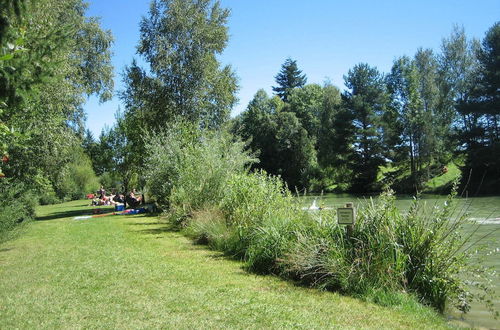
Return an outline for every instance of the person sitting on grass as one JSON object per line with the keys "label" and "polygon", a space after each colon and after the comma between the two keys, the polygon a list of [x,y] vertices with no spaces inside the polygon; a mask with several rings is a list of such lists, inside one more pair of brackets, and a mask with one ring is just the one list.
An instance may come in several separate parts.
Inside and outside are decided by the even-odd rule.
{"label": "person sitting on grass", "polygon": [[123,194],[118,194],[118,193],[113,197],[113,201],[116,203],[122,203],[122,205],[125,201],[125,198]]}
{"label": "person sitting on grass", "polygon": [[134,188],[127,196],[126,201],[129,206],[133,208],[134,208],[140,205],[143,200],[144,199],[140,196],[136,196],[136,191]]}
{"label": "person sitting on grass", "polygon": [[101,184],[101,186],[97,193],[98,194],[100,199],[103,199],[105,197],[106,193],[106,192],[103,186]]}

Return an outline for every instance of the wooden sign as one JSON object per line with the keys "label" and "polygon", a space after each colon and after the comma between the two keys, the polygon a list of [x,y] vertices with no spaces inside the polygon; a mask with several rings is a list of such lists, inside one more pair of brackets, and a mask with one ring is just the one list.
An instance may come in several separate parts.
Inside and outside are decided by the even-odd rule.
{"label": "wooden sign", "polygon": [[354,205],[351,203],[347,203],[345,208],[337,208],[338,224],[345,225],[353,225],[355,222],[355,208],[351,205]]}

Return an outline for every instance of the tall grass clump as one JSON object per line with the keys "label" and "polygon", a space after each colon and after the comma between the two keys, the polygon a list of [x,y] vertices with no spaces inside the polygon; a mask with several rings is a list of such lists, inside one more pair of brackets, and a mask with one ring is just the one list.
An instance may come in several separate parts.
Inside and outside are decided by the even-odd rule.
{"label": "tall grass clump", "polygon": [[381,195],[377,201],[371,200],[361,207],[351,235],[347,235],[346,230],[336,223],[333,213],[324,213],[321,221],[310,221],[296,232],[296,241],[281,261],[286,275],[309,285],[336,290],[349,294],[377,299],[388,301],[391,296],[397,298],[398,292],[406,292],[416,296],[421,303],[430,305],[442,313],[448,303],[464,312],[468,311],[471,300],[479,298],[488,304],[488,299],[484,296],[491,294],[485,286],[481,294],[473,295],[465,280],[485,273],[481,265],[469,263],[470,257],[467,249],[473,242],[468,242],[471,235],[464,227],[468,224],[463,213],[457,214],[452,193],[442,206],[427,207],[416,198],[408,212],[400,212],[395,206],[395,197],[390,191]]}
{"label": "tall grass clump", "polygon": [[295,228],[300,224],[302,211],[283,182],[279,177],[270,176],[263,172],[255,172],[257,173],[234,175],[228,183],[224,196],[219,205],[227,225],[234,229],[239,241],[238,248],[231,252],[243,258],[251,270],[262,273],[278,272],[279,266],[278,260],[286,250],[294,236]]}
{"label": "tall grass clump", "polygon": [[203,132],[188,124],[175,124],[156,135],[147,137],[148,152],[145,172],[150,193],[157,198],[170,220],[198,243],[202,243],[245,262],[249,270],[260,273],[273,273],[313,287],[338,291],[346,294],[363,297],[382,304],[406,303],[415,297],[420,302],[441,311],[450,303],[465,312],[474,296],[470,293],[463,276],[475,266],[467,263],[468,235],[464,235],[465,216],[457,215],[452,194],[443,206],[428,209],[417,198],[408,212],[401,212],[395,206],[395,196],[387,191],[376,201],[370,200],[359,207],[356,223],[348,236],[345,226],[338,226],[335,209],[312,212],[304,211],[280,178],[261,172],[249,173],[248,167],[254,160],[245,149],[245,145],[225,132]]}

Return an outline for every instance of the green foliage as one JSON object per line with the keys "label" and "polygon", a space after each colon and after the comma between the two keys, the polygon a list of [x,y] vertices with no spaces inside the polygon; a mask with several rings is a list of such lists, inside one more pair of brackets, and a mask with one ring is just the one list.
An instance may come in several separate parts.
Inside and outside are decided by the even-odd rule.
{"label": "green foliage", "polygon": [[477,51],[477,56],[479,64],[475,80],[468,99],[462,101],[457,108],[464,119],[464,124],[460,133],[461,140],[465,143],[467,157],[464,168],[464,177],[463,186],[473,193],[498,193],[500,184],[499,176],[500,172],[500,124],[500,98],[499,94],[500,84],[500,23],[496,22],[487,32],[481,46]]}
{"label": "green foliage", "polygon": [[[116,173],[104,172],[98,178],[100,185],[104,186],[106,190],[110,190],[112,191],[113,189],[119,192],[122,187],[121,188],[120,179],[122,179],[115,174]],[[137,187],[137,183],[136,185],[130,185],[132,186]]]}
{"label": "green foliage", "polygon": [[0,182],[0,243],[12,238],[18,233],[21,227],[34,218],[35,214],[35,207],[37,203],[36,195],[31,191],[27,190],[24,184],[20,182],[3,178]]}
{"label": "green foliage", "polygon": [[[263,169],[271,174],[281,176],[290,188],[297,187],[301,188],[308,187],[317,166],[314,137],[309,135],[302,122],[293,111],[289,111],[290,107],[277,98],[270,99],[264,91],[259,90],[250,103],[247,110],[243,113],[235,124],[234,131],[244,139],[249,141],[250,148],[259,155],[260,162],[253,167]],[[315,90],[318,86],[312,86],[311,89]]]}
{"label": "green foliage", "polygon": [[[113,128],[116,139],[114,152],[120,154],[114,160],[118,172],[124,177],[123,181],[126,190],[132,175],[140,173],[142,168],[147,167],[145,154],[148,147],[145,136],[151,135],[178,120],[188,121],[203,129],[219,129],[228,120],[231,109],[236,102],[237,78],[230,66],[222,66],[219,62],[218,57],[226,46],[228,38],[227,25],[229,10],[222,8],[218,1],[204,0],[200,1],[166,0],[154,0],[151,4],[148,16],[143,18],[140,24],[140,39],[137,52],[149,63],[149,69],[145,70],[139,66],[135,60],[125,69],[124,80],[126,87],[120,96],[125,104],[125,111],[117,116],[117,125]],[[161,200],[167,195],[152,188]]]}
{"label": "green foliage", "polygon": [[181,215],[189,215],[192,211],[201,209],[208,206],[221,199],[227,182],[232,174],[246,171],[247,166],[255,160],[244,150],[245,144],[236,140],[225,130],[215,132],[198,130],[194,124],[188,123],[175,123],[160,132],[146,136],[146,164],[143,172],[146,179],[148,191],[158,202],[163,209],[172,208]]}
{"label": "green foliage", "polygon": [[[84,117],[82,105],[85,100],[83,96],[93,94],[99,95],[102,101],[109,99],[113,85],[110,61],[110,48],[112,40],[110,32],[101,30],[97,19],[84,17],[87,6],[80,0],[41,0],[39,1],[26,1],[23,10],[17,13],[2,10],[2,15],[8,15],[9,23],[2,37],[6,44],[0,44],[0,120],[1,154],[7,151],[11,160],[1,168],[7,177],[22,181],[28,187],[36,191],[44,203],[56,201],[54,193],[63,199],[65,192],[73,196],[66,196],[73,199],[76,195],[75,191],[83,188],[70,187],[72,180],[68,178],[69,173],[77,173],[82,177],[84,170],[76,170],[77,165],[73,164],[73,170],[69,170],[68,164],[74,160],[74,153],[78,152]],[[20,1],[8,1],[8,5]],[[94,177],[88,172],[90,181]],[[73,183],[82,186],[82,182]]]}
{"label": "green foliage", "polygon": [[324,96],[324,90],[319,84],[308,84],[301,88],[297,88],[289,91],[289,94],[287,98],[287,106],[286,111],[294,113],[299,120],[303,127],[308,133],[310,137],[316,138],[318,135],[320,115],[323,106]]}
{"label": "green foliage", "polygon": [[388,103],[388,97],[382,75],[376,69],[371,67],[367,64],[361,63],[352,68],[344,78],[346,86],[351,91],[346,91],[343,95],[346,105],[352,116],[354,128],[354,159],[355,177],[350,189],[357,192],[377,190],[373,185],[376,180],[378,167],[384,163],[383,152],[383,145],[381,141],[381,118],[387,107]]}
{"label": "green foliage", "polygon": [[[463,312],[467,312],[471,300],[479,297],[473,297],[463,278],[464,272],[475,275],[484,273],[480,266],[467,264],[468,254],[462,249],[469,236],[463,234],[464,218],[449,220],[454,211],[452,198],[448,200],[444,207],[436,207],[431,211],[424,211],[424,205],[417,201],[407,214],[402,214],[395,208],[393,195],[383,195],[379,203],[372,202],[361,209],[351,236],[347,236],[343,227],[336,224],[335,212],[324,211],[319,215],[306,214],[294,208],[294,204],[285,197],[269,198],[267,204],[249,200],[244,193],[236,196],[228,192],[230,202],[231,208],[222,212],[225,221],[215,221],[215,226],[206,225],[202,227],[196,225],[197,217],[190,222],[190,230],[207,239],[210,245],[211,237],[217,237],[218,242],[214,247],[244,259],[250,269],[260,272],[279,274],[311,286],[340,291],[347,294],[372,297],[374,291],[384,288],[382,292],[377,293],[375,300],[385,304],[396,304],[400,299],[393,301],[398,292],[405,291],[415,294],[421,302],[432,306],[442,312],[448,302]],[[237,191],[255,191],[260,187],[254,182],[240,178]],[[276,186],[272,190],[279,193]]]}
{"label": "green foliage", "polygon": [[[118,215],[79,221],[72,220],[76,213],[88,213],[88,201],[74,201],[60,205],[39,207],[37,213],[43,220],[29,227],[29,236],[0,246],[2,277],[0,281],[0,302],[8,301],[0,312],[0,329],[32,328],[34,324],[43,324],[43,328],[127,328],[131,327],[148,329],[160,326],[170,329],[182,329],[193,325],[203,328],[289,328],[304,327],[317,329],[338,326],[354,328],[402,328],[449,329],[444,318],[427,309],[409,310],[405,308],[381,308],[372,304],[333,293],[310,290],[271,276],[257,276],[241,271],[242,264],[200,247],[195,247],[152,215]],[[43,299],[34,300],[34,294],[43,295]],[[353,313],[363,317],[352,317]]]}
{"label": "green foliage", "polygon": [[281,180],[277,177],[268,176],[265,172],[257,172],[250,175],[246,174],[234,175],[226,186],[225,194],[219,205],[226,223],[237,235],[237,248],[226,252],[245,259],[249,268],[255,271],[267,273],[270,271],[269,267],[275,266],[274,262],[287,242],[286,231],[290,234],[293,223],[298,219],[297,215],[299,211],[298,204],[294,203],[291,195]]}
{"label": "green foliage", "polygon": [[307,79],[305,74],[302,74],[302,71],[298,69],[296,61],[291,59],[292,58],[287,58],[283,64],[279,73],[275,77],[276,82],[278,86],[272,88],[275,93],[285,102],[288,102],[288,99],[293,89],[303,87],[306,83]]}
{"label": "green foliage", "polygon": [[83,198],[86,194],[94,192],[98,190],[100,185],[99,179],[98,179],[93,171],[91,162],[87,155],[80,151],[81,152],[76,151],[71,162],[66,165],[61,174],[61,182],[58,188],[59,197],[61,198],[74,200]]}
{"label": "green foliage", "polygon": [[[468,39],[463,28],[455,27],[449,37],[443,39],[440,53],[420,47],[413,56],[401,56],[396,59],[389,74],[384,75],[367,64],[358,64],[344,76],[347,89],[339,99],[339,90],[327,83],[322,87],[315,84],[305,85],[305,77],[298,69],[295,61],[288,58],[276,78],[279,86],[273,88],[284,102],[279,103],[268,98],[264,91],[259,91],[241,116],[234,121],[235,132],[250,142],[251,149],[259,154],[260,162],[257,167],[284,178],[290,187],[297,186],[316,190],[337,189],[359,192],[380,191],[387,184],[402,193],[417,193],[426,188],[425,183],[440,175],[440,170],[456,156],[468,154],[465,166],[461,169],[464,174],[463,188],[468,181],[468,190],[473,193],[495,193],[498,189],[498,143],[499,139],[498,88],[498,22],[488,32],[481,45],[478,41]],[[308,143],[312,143],[315,152],[305,157],[312,161],[306,166],[300,164],[304,156],[281,163],[278,137],[284,138],[285,144],[290,144],[290,136],[297,136],[299,147],[292,149],[310,152]],[[307,139],[303,138],[297,126],[287,113],[293,113],[307,133]],[[385,174],[377,170],[387,164],[398,171]],[[279,125],[291,124],[291,132]],[[386,176],[380,181],[380,175]]]}
{"label": "green foliage", "polygon": [[454,218],[453,194],[442,207],[436,206],[430,210],[417,200],[407,213],[402,213],[394,206],[395,199],[391,192],[382,195],[377,202],[371,201],[358,209],[358,217],[351,234],[347,235],[344,227],[337,224],[335,210],[324,210],[315,214],[302,210],[279,177],[270,176],[263,172],[247,173],[244,166],[251,161],[242,143],[233,141],[227,133],[200,132],[191,124],[175,124],[159,134],[148,136],[148,166],[145,170],[149,190],[160,200],[164,208],[169,207],[167,214],[170,221],[184,230],[186,234],[200,243],[204,243],[229,255],[245,261],[248,268],[256,272],[277,274],[311,286],[339,291],[346,294],[366,297],[386,305],[399,302],[398,292],[408,292],[417,296],[420,301],[442,312],[448,300],[464,312],[473,296],[469,293],[462,276],[468,271],[478,272],[466,264],[468,256],[464,249],[468,236],[463,236],[464,217]]}
{"label": "green foliage", "polygon": [[121,95],[126,105],[126,117],[134,118],[142,129],[155,130],[178,117],[209,128],[220,127],[229,117],[230,110],[236,101],[234,94],[237,88],[236,78],[230,66],[221,67],[216,55],[221,54],[227,43],[228,35],[226,26],[229,10],[221,8],[218,1],[213,2],[209,0],[196,1],[166,0],[156,0],[151,3],[149,15],[140,22],[141,38],[138,47],[138,51],[150,65],[150,74],[138,67],[135,61],[126,70],[125,75],[126,91]]}

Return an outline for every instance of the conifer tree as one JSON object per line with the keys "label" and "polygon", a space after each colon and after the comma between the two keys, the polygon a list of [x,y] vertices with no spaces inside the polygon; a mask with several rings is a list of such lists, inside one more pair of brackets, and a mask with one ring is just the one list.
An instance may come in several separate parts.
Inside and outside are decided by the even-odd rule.
{"label": "conifer tree", "polygon": [[350,90],[343,94],[345,105],[352,115],[354,127],[355,168],[356,176],[351,188],[354,191],[370,191],[374,189],[373,185],[376,180],[379,166],[384,164],[383,151],[383,144],[381,140],[381,118],[386,109],[388,102],[388,97],[382,75],[376,68],[370,67],[368,64],[362,63],[357,65],[344,76],[345,84]]}
{"label": "conifer tree", "polygon": [[468,125],[462,129],[462,138],[466,146],[466,162],[464,170],[466,174],[463,182],[473,194],[496,193],[500,193],[500,77],[500,22],[496,22],[488,31],[478,52],[479,66],[477,78],[467,101],[459,104],[458,110],[462,116],[469,118]]}
{"label": "conifer tree", "polygon": [[280,71],[275,77],[278,86],[273,86],[272,88],[275,93],[285,102],[287,102],[292,89],[295,88],[299,88],[305,85],[307,81],[306,75],[301,72],[298,68],[296,61],[291,59],[292,58],[287,58],[282,66]]}

